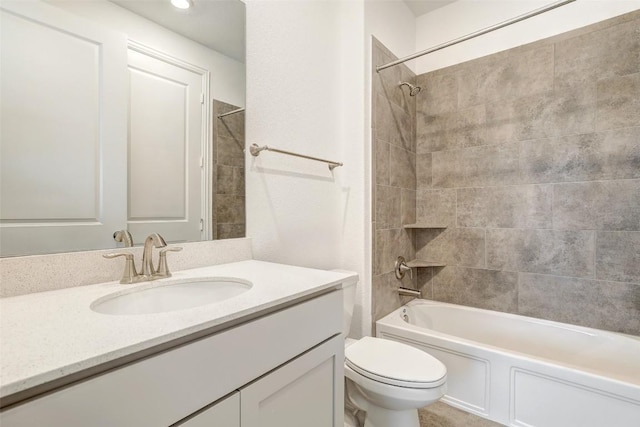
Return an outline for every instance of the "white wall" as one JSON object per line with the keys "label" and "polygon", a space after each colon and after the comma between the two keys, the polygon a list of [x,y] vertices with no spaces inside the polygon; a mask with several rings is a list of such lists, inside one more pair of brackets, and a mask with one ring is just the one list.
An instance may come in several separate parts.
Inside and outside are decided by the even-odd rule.
{"label": "white wall", "polygon": [[[502,29],[425,56],[415,60],[415,70],[420,74],[505,50],[565,32],[626,13],[640,8],[640,0],[579,0],[569,4]],[[552,3],[552,0],[461,0],[416,18],[416,51],[420,51],[493,25]]]}
{"label": "white wall", "polygon": [[119,6],[104,0],[79,1],[75,0],[47,0],[49,3],[97,23],[102,26],[126,34],[131,39],[195,65],[207,69],[211,72],[210,87],[210,98],[220,100],[234,105],[245,106],[245,65],[240,62],[166,29]]}
{"label": "white wall", "polygon": [[369,272],[365,267],[364,241],[366,216],[364,184],[364,140],[363,21],[362,2],[300,1],[278,1],[248,0],[247,5],[247,92],[246,135],[247,144],[257,143],[313,156],[344,162],[344,166],[330,172],[325,164],[264,151],[257,159],[247,154],[246,190],[247,194],[247,233],[252,239],[255,259],[326,269],[341,268],[355,271],[361,276],[358,317],[354,319],[353,334],[357,336],[364,332],[362,319],[370,319],[370,304],[362,298],[369,285]]}
{"label": "white wall", "polygon": [[[415,52],[416,34],[416,19],[413,13],[404,2],[403,0],[365,0],[365,29],[367,37],[367,51],[370,56],[371,52],[371,45],[370,36],[373,35],[398,57],[406,56]],[[415,71],[415,60],[405,63],[411,70]]]}

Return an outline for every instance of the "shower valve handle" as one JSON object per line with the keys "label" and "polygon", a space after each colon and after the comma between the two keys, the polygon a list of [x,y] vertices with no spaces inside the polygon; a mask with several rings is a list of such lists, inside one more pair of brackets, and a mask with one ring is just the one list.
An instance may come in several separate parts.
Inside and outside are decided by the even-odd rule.
{"label": "shower valve handle", "polygon": [[405,258],[401,256],[399,256],[396,260],[394,269],[396,278],[399,280],[403,279],[407,271],[408,272],[409,272],[410,277],[413,278],[412,271],[413,273],[412,268],[407,265],[406,262]]}

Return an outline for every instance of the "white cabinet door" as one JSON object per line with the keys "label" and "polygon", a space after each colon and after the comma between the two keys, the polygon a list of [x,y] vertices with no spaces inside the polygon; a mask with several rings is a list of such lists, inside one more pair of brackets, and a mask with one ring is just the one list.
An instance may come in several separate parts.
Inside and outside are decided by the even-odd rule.
{"label": "white cabinet door", "polygon": [[112,232],[126,227],[126,146],[127,100],[126,87],[127,41],[124,35],[105,30],[83,19],[52,6],[38,2],[3,1],[0,5],[0,59],[1,63],[0,148],[0,256],[59,252],[114,247]]}
{"label": "white cabinet door", "polygon": [[241,389],[241,413],[242,427],[343,427],[343,387],[344,339],[339,335],[307,352],[253,383]]}
{"label": "white cabinet door", "polygon": [[182,66],[180,61],[146,48],[139,51],[129,49],[129,151],[128,228],[137,242],[141,242],[149,233],[158,232],[168,241],[192,241],[201,240],[202,178],[204,171],[203,151],[206,121],[203,126],[204,97],[203,73]]}
{"label": "white cabinet door", "polygon": [[180,427],[240,427],[240,392],[234,392],[234,393],[218,402],[193,415],[183,422],[176,425]]}

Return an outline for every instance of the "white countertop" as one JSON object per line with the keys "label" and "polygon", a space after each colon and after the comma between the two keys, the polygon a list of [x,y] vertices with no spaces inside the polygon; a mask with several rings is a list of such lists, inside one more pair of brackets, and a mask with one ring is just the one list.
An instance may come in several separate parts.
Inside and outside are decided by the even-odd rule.
{"label": "white countertop", "polygon": [[[295,301],[320,291],[357,280],[356,273],[334,272],[250,260],[176,272],[171,278],[131,285],[127,285],[111,282],[0,299],[0,397],[5,397],[133,354],[202,331],[214,328],[222,329],[225,325]],[[90,309],[91,303],[101,297],[125,290],[157,286],[166,281],[199,277],[232,277],[247,280],[254,285],[249,291],[224,301],[189,309],[164,313],[135,315],[109,315],[97,313]]]}

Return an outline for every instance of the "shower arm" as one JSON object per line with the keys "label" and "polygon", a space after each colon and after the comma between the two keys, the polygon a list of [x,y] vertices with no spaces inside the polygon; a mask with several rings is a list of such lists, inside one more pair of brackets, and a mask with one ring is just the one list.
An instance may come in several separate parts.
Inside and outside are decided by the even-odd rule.
{"label": "shower arm", "polygon": [[562,0],[551,4],[494,25],[455,39],[450,41],[396,60],[386,64],[382,65],[376,67],[376,71],[379,72],[387,68],[395,66],[405,62],[446,48],[494,31],[522,21],[527,19],[557,8],[577,0]]}

